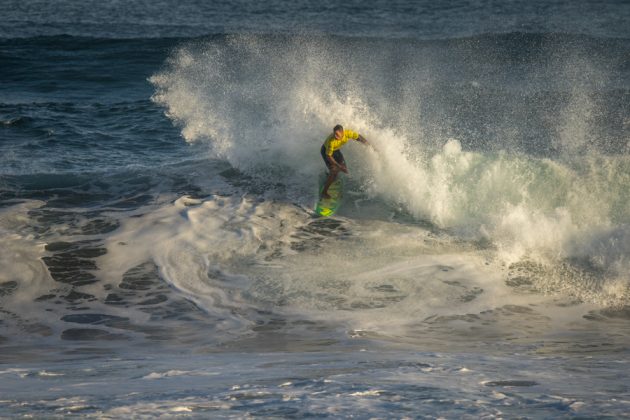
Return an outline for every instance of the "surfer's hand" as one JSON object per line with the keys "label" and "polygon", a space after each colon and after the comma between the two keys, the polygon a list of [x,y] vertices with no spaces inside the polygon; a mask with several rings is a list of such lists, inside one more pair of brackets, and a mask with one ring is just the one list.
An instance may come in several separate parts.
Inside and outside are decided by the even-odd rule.
{"label": "surfer's hand", "polygon": [[347,167],[345,165],[339,164],[339,169],[343,172],[347,174],[349,173]]}

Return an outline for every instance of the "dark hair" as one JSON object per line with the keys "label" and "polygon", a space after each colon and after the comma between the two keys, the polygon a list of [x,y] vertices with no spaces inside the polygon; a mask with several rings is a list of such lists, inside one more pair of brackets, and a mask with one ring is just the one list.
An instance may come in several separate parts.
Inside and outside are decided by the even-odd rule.
{"label": "dark hair", "polygon": [[333,132],[339,131],[343,131],[343,126],[339,124],[337,125],[333,128]]}

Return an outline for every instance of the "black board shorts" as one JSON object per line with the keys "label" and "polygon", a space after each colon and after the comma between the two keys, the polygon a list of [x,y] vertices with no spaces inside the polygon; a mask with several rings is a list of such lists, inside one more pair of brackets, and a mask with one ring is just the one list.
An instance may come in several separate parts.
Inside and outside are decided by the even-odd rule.
{"label": "black board shorts", "polygon": [[[332,156],[336,162],[341,164],[345,164],[345,161],[343,156],[340,150],[335,150],[337,151],[334,151]],[[325,145],[322,145],[321,150],[321,154],[324,161],[328,169],[330,169],[332,165],[327,158]]]}

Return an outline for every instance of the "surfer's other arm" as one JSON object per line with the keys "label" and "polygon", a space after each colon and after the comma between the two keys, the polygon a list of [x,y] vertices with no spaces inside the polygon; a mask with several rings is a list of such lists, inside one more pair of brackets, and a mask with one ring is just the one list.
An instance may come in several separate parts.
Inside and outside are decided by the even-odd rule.
{"label": "surfer's other arm", "polygon": [[344,163],[337,162],[332,155],[327,155],[327,158],[329,161],[333,166],[334,167],[336,167],[343,172],[348,173],[347,167],[346,167]]}

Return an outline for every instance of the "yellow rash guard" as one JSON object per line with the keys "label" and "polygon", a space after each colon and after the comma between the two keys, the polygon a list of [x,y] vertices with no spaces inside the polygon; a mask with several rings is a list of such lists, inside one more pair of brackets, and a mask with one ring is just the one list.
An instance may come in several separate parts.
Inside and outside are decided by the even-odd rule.
{"label": "yellow rash guard", "polygon": [[334,133],[329,135],[325,140],[324,145],[326,149],[326,154],[331,157],[335,151],[341,149],[341,147],[351,139],[356,140],[358,139],[359,135],[358,133],[353,131],[344,129],[343,131],[344,133],[342,138],[338,140],[335,138]]}

